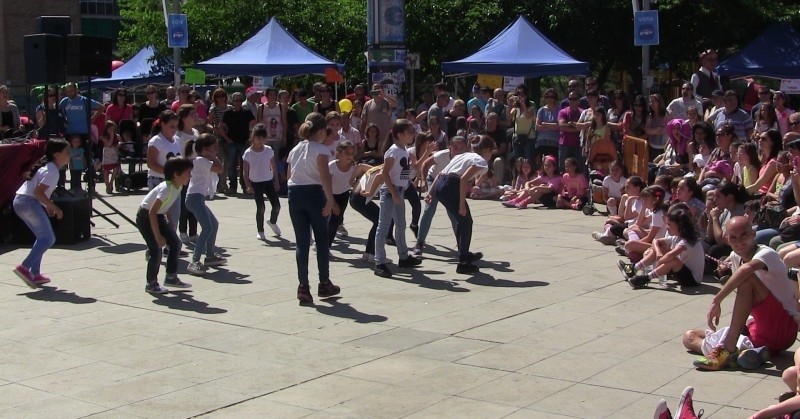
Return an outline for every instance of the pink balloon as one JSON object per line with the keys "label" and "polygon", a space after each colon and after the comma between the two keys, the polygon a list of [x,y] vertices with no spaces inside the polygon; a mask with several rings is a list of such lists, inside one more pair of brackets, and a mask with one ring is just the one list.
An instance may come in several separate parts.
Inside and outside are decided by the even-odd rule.
{"label": "pink balloon", "polygon": [[111,65],[112,71],[115,70],[123,65],[124,63],[123,61],[115,60],[116,61],[112,61]]}

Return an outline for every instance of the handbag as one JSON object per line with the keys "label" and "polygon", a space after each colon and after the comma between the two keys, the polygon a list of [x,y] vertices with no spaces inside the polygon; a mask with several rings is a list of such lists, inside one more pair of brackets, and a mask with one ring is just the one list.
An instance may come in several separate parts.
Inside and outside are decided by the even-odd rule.
{"label": "handbag", "polygon": [[[785,243],[796,241],[800,240],[800,223],[783,222],[778,229],[781,240]],[[788,218],[785,220],[789,220]]]}
{"label": "handbag", "polygon": [[780,227],[783,220],[787,218],[788,214],[785,208],[779,204],[766,204],[765,200],[762,200],[761,208],[757,211],[756,218],[758,229],[776,229]]}

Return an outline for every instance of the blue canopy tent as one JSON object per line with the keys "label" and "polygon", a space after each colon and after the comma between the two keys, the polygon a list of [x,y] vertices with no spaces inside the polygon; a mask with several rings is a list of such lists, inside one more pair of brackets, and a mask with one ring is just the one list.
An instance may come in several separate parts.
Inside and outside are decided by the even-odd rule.
{"label": "blue canopy tent", "polygon": [[442,63],[442,71],[446,73],[474,73],[521,77],[536,77],[548,75],[585,74],[589,72],[588,64],[574,59],[539,32],[524,16],[520,15],[516,21],[507,27],[493,39],[472,55],[461,60]]}
{"label": "blue canopy tent", "polygon": [[124,64],[112,72],[111,78],[100,78],[92,80],[92,88],[111,88],[121,86],[134,86],[157,83],[170,83],[173,78],[173,71],[171,63],[159,62],[155,57],[155,49],[151,46],[147,46],[140,51]]}
{"label": "blue canopy tent", "polygon": [[268,24],[252,37],[237,47],[217,57],[198,63],[197,67],[209,73],[221,75],[237,75],[282,76],[318,73],[324,73],[327,68],[335,68],[339,71],[343,70],[344,66],[327,59],[311,50],[283,28],[281,24],[273,17]]}
{"label": "blue canopy tent", "polygon": [[718,65],[717,71],[720,75],[733,76],[759,76],[783,79],[800,79],[800,33],[788,23],[775,23],[767,29],[739,52]]}

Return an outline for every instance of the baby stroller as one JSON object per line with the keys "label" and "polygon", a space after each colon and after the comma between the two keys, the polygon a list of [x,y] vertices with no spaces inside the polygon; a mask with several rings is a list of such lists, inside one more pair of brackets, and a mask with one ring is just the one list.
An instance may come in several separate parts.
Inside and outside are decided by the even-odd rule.
{"label": "baby stroller", "polygon": [[[613,141],[607,138],[602,138],[591,145],[587,161],[588,178],[589,184],[588,202],[583,206],[582,211],[585,215],[592,215],[599,210],[595,207],[595,203],[605,204],[602,197],[602,186],[605,176],[610,173],[609,166],[617,157],[617,149]],[[607,210],[600,213],[607,214]]]}

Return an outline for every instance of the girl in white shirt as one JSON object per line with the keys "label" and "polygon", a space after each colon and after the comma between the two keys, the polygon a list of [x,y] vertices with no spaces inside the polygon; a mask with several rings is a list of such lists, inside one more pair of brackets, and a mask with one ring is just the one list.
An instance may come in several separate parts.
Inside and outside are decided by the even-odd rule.
{"label": "girl in white shirt", "polygon": [[[197,119],[197,113],[193,104],[185,104],[180,106],[177,113],[179,117],[179,122],[177,135],[181,142],[181,147],[184,151],[184,156],[188,158],[194,158],[193,142],[199,137],[199,133],[197,129],[193,128]],[[182,188],[182,195],[178,230],[181,241],[185,244],[196,241],[198,237],[197,232],[197,221],[193,214],[186,208],[185,203],[186,195],[188,188]]]}
{"label": "girl in white shirt", "polygon": [[266,240],[264,233],[264,223],[265,207],[264,196],[266,193],[271,205],[271,213],[267,224],[277,238],[281,236],[281,230],[276,223],[281,207],[278,192],[280,188],[278,173],[275,160],[275,153],[273,148],[266,144],[268,137],[267,127],[263,124],[256,124],[251,134],[251,146],[243,153],[243,169],[246,191],[253,194],[257,209],[256,214],[257,233],[256,237],[260,240]]}
{"label": "girl in white shirt", "polygon": [[375,255],[375,275],[388,278],[392,275],[387,265],[385,243],[392,221],[395,225],[395,241],[399,257],[398,264],[399,268],[409,268],[420,264],[421,260],[409,255],[405,239],[405,232],[406,226],[404,192],[409,186],[411,164],[409,154],[405,148],[414,142],[415,133],[412,123],[404,119],[399,119],[394,122],[390,135],[393,143],[384,154],[384,168],[382,174],[385,183],[380,192],[380,215],[376,234]]}
{"label": "girl in white shirt", "polygon": [[453,157],[450,162],[439,174],[431,187],[438,199],[446,209],[451,219],[455,219],[455,233],[458,244],[459,260],[456,271],[462,274],[472,274],[478,272],[478,267],[471,263],[483,257],[481,253],[472,253],[470,250],[473,222],[466,199],[470,189],[470,182],[488,171],[488,162],[496,148],[495,140],[483,134],[473,148],[474,152],[467,152]]}
{"label": "girl in white shirt", "polygon": [[[217,156],[218,146],[216,137],[210,134],[202,134],[194,143],[194,148],[196,155],[187,192],[185,203],[188,210],[193,213],[201,228],[200,234],[195,244],[193,257],[187,268],[188,272],[194,275],[202,276],[209,266],[219,266],[227,264],[227,260],[215,251],[216,238],[219,226],[218,221],[206,204],[206,195],[212,174],[220,174],[223,170],[223,165]],[[202,254],[206,255],[204,262],[199,262]]]}
{"label": "girl in white shirt", "polygon": [[45,156],[31,168],[25,176],[26,180],[17,191],[13,203],[14,210],[18,217],[26,224],[36,237],[35,241],[28,255],[22,263],[16,266],[13,272],[31,288],[37,288],[51,280],[40,272],[40,268],[43,255],[55,242],[56,238],[48,217],[63,218],[63,212],[49,199],[58,184],[60,168],[64,167],[70,162],[71,154],[70,147],[66,140],[53,138],[48,140],[45,149]]}
{"label": "girl in white shirt", "polygon": [[339,226],[342,225],[344,213],[348,204],[353,184],[357,178],[371,168],[368,164],[355,164],[356,146],[349,141],[343,141],[337,144],[336,153],[336,160],[329,162],[329,169],[332,181],[332,192],[335,203],[329,220],[328,233],[329,247],[333,243]]}
{"label": "girl in white shirt", "polygon": [[327,138],[327,124],[324,116],[313,111],[307,116],[305,122],[299,127],[299,134],[302,139],[290,152],[287,162],[289,211],[296,237],[296,257],[299,284],[296,296],[302,305],[313,303],[313,298],[310,292],[308,273],[309,250],[312,230],[316,241],[319,278],[318,296],[324,298],[339,294],[340,288],[330,281],[329,270],[328,222],[327,217],[331,214],[334,203],[330,173],[328,168],[330,154],[329,149],[322,144]]}

